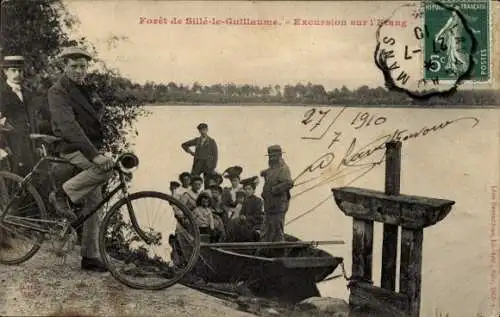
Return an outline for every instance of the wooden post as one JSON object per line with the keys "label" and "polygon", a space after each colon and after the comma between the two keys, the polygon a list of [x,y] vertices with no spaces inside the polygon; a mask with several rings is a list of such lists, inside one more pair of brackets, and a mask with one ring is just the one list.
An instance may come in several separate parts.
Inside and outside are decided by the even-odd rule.
{"label": "wooden post", "polygon": [[[381,273],[381,287],[393,291],[395,290],[397,254],[398,232],[398,226],[390,224],[384,223],[383,228],[382,264]],[[402,143],[393,141],[386,143],[386,159],[385,182],[385,194],[390,195],[399,195],[400,191],[401,152]]]}
{"label": "wooden post", "polygon": [[420,297],[421,289],[422,254],[423,240],[423,229],[419,229],[415,230],[403,228],[402,230],[401,247],[400,281],[399,292],[408,296],[409,302],[409,317],[419,317],[420,309],[421,295]]}
{"label": "wooden post", "polygon": [[373,242],[373,221],[361,220],[354,218],[353,221],[353,233],[352,256],[352,278],[371,283],[372,277],[372,264]]}
{"label": "wooden post", "polygon": [[[420,312],[421,270],[422,266],[423,228],[436,224],[447,216],[455,202],[448,200],[400,194],[401,142],[389,142],[386,146],[386,167],[385,192],[352,187],[333,188],[333,193],[336,204],[345,215],[353,218],[352,273],[352,279],[349,284],[350,291],[349,304],[356,311],[367,312],[366,316],[389,317],[419,317]],[[381,288],[371,284],[372,268],[373,221],[384,223],[384,232],[382,252],[382,272]],[[395,292],[398,228],[402,226],[400,276],[400,292]]]}

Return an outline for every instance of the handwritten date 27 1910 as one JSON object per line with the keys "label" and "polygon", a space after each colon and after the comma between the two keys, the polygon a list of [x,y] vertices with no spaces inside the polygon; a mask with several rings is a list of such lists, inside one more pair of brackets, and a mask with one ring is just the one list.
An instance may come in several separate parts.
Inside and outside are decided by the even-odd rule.
{"label": "handwritten date 27 1910", "polygon": [[[344,177],[348,175],[353,177],[352,182],[358,179],[377,166],[384,162],[385,154],[385,143],[392,141],[407,141],[414,140],[420,137],[429,135],[435,132],[446,129],[456,123],[471,120],[473,129],[479,122],[476,117],[459,117],[454,119],[441,121],[431,126],[425,126],[415,131],[410,131],[407,129],[396,129],[392,132],[378,137],[362,146],[357,137],[353,137],[347,149],[336,167],[332,166],[336,157],[334,151],[329,149],[336,143],[339,142],[343,132],[333,131],[333,137],[328,147],[329,151],[324,154],[306,167],[294,180],[296,188],[315,181],[315,185],[301,191],[299,195],[306,192]],[[387,122],[387,117],[371,114],[368,112],[358,112],[350,123],[354,130],[358,130],[369,127],[382,125]],[[319,110],[313,108],[305,112],[304,118],[301,122],[304,126],[314,122],[313,127],[309,130],[311,131],[319,127],[332,109],[324,110]],[[306,139],[318,141],[324,138],[347,108],[343,106],[332,120],[319,136],[313,137],[302,137],[302,139]],[[315,172],[323,171],[329,167],[328,173],[315,174]]]}

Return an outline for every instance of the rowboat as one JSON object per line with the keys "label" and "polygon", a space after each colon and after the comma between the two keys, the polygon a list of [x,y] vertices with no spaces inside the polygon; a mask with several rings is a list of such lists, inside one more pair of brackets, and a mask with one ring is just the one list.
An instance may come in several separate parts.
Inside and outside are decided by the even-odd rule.
{"label": "rowboat", "polygon": [[[302,241],[291,235],[286,235],[286,242],[237,242],[215,243],[201,243],[200,257],[197,264],[192,272],[195,276],[211,283],[237,284],[244,283],[253,295],[268,298],[277,298],[282,301],[295,303],[309,297],[320,296],[316,283],[325,279],[343,262],[343,258],[333,256],[327,252],[318,248],[317,245],[332,244],[343,244],[343,241]],[[183,242],[182,236],[178,235],[171,239],[173,253],[189,247],[188,243]]]}

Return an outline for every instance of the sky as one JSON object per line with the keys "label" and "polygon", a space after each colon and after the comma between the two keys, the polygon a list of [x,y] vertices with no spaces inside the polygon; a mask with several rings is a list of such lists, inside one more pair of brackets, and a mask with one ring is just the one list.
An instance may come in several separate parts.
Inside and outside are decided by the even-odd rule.
{"label": "sky", "polygon": [[[260,86],[305,83],[321,84],[328,90],[345,86],[352,89],[364,85],[372,87],[384,86],[383,76],[374,63],[374,53],[376,46],[377,21],[390,18],[393,25],[384,27],[380,38],[387,36],[397,38],[397,54],[401,68],[394,73],[397,78],[402,68],[413,74],[422,72],[424,58],[408,60],[403,59],[405,45],[415,48],[421,48],[421,44],[415,39],[414,30],[416,23],[409,8],[401,9],[404,5],[419,3],[406,1],[324,1],[316,2],[258,1],[169,1],[147,0],[66,0],[65,3],[70,13],[77,17],[80,23],[72,33],[73,37],[86,36],[97,48],[101,59],[127,77],[142,84],[148,81],[167,83],[171,81],[187,85],[197,82],[205,86],[220,83],[251,84]],[[186,19],[205,19],[209,20],[246,19],[277,21],[277,25],[264,26],[225,24],[186,24]],[[330,22],[334,25],[303,25],[302,21],[321,20]],[[183,24],[172,23],[174,18]]]}
{"label": "sky", "polygon": [[[371,19],[386,19],[392,10],[403,2],[317,2],[313,3],[295,2],[234,2],[230,1],[218,2],[150,1],[70,0],[65,2],[70,13],[78,17],[80,23],[74,36],[84,35],[97,46],[100,57],[110,66],[118,68],[122,74],[140,83],[148,81],[191,84],[195,81],[205,84],[224,83],[267,85],[280,85],[312,82],[324,85],[327,90],[344,86],[355,88],[364,85],[375,87],[383,84],[383,78],[373,62],[376,26],[371,24]],[[282,25],[272,26],[147,24],[147,19],[165,19],[170,22],[173,17],[184,18],[204,17],[222,19],[233,18],[266,19],[277,20]],[[346,20],[347,25],[327,26],[294,25],[295,19],[321,19],[338,21]],[[112,36],[126,38],[110,48],[107,43]],[[350,26],[351,20],[367,20],[366,26]]]}

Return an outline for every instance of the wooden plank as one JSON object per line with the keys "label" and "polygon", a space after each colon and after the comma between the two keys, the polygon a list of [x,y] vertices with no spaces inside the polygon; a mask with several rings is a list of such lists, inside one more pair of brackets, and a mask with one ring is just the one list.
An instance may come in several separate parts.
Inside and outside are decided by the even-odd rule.
{"label": "wooden plank", "polygon": [[408,297],[406,295],[397,293],[365,283],[358,282],[350,285],[350,295],[349,300],[350,306],[352,306],[354,311],[364,311],[370,313],[367,315],[374,317],[408,317],[409,301]]}
{"label": "wooden plank", "polygon": [[434,224],[445,218],[451,210],[454,201],[413,196],[397,195],[386,195],[385,193],[369,190],[349,187],[333,189],[335,201],[344,214],[351,217],[359,219],[374,221],[410,228],[417,229],[423,228]]}
{"label": "wooden plank", "polygon": [[345,244],[345,241],[341,240],[326,240],[324,241],[296,241],[274,242],[232,242],[210,243],[201,243],[200,246],[203,247],[213,247],[227,249],[261,249],[284,248],[300,248],[313,247],[321,245],[332,245]]}
{"label": "wooden plank", "polygon": [[400,293],[407,295],[409,300],[409,317],[419,317],[420,312],[421,292],[422,253],[423,237],[423,230],[413,230],[402,228],[401,247],[400,279]]}
{"label": "wooden plank", "polygon": [[373,245],[373,221],[369,221],[353,219],[353,233],[352,256],[352,277],[357,280],[370,281],[372,280],[372,267]]}
{"label": "wooden plank", "polygon": [[309,268],[328,267],[332,267],[336,268],[344,259],[337,257],[281,257],[276,260],[281,263],[284,267],[289,268]]}
{"label": "wooden plank", "polygon": [[373,198],[381,200],[387,200],[396,202],[401,203],[410,203],[420,205],[423,207],[428,207],[439,208],[445,205],[452,204],[456,203],[453,201],[442,199],[425,197],[421,196],[409,195],[402,194],[394,196],[390,195],[386,195],[384,192],[368,189],[353,187],[341,187],[332,189],[335,198],[339,197],[338,198],[352,202],[355,202],[358,198],[361,202],[366,198]]}
{"label": "wooden plank", "polygon": [[[395,291],[397,254],[398,232],[398,226],[385,223],[383,227],[382,263],[381,272],[381,287],[385,289]],[[386,158],[385,181],[385,195],[399,195],[400,191],[401,152],[402,142],[388,142],[386,145]]]}

